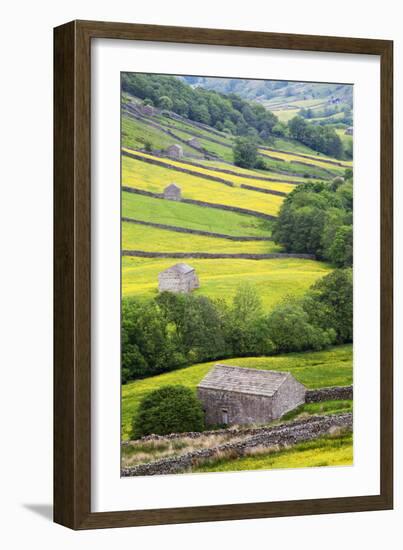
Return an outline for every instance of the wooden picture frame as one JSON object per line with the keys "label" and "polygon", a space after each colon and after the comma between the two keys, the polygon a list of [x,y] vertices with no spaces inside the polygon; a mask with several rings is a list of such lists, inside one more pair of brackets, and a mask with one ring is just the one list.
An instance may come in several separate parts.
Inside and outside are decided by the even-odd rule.
{"label": "wooden picture frame", "polygon": [[[392,291],[393,245],[392,237],[393,117],[393,42],[384,40],[284,34],[87,21],[73,21],[55,29],[54,36],[54,292],[54,521],[73,529],[87,529],[272,517],[391,509],[393,505],[393,377],[392,373],[393,319]],[[277,49],[363,54],[380,56],[381,64],[381,371],[381,452],[380,493],[376,495],[336,498],[143,510],[116,511],[91,513],[91,390],[90,360],[91,356],[91,269],[90,116],[91,40],[95,38],[104,38]]]}

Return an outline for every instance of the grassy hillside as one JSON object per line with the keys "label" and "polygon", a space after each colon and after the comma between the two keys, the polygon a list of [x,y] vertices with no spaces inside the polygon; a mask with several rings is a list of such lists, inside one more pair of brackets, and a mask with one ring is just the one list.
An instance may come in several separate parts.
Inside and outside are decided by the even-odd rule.
{"label": "grassy hillside", "polygon": [[157,223],[235,236],[268,237],[271,233],[271,222],[253,216],[227,211],[219,211],[215,209],[173,201],[139,195],[127,192],[122,192],[122,216],[154,223]]}
{"label": "grassy hillside", "polygon": [[193,199],[209,203],[222,204],[250,210],[276,217],[282,202],[282,197],[263,194],[236,187],[232,188],[223,184],[180,172],[173,171],[167,168],[152,165],[123,156],[122,161],[122,182],[124,186],[132,187],[156,193],[162,193],[165,187],[173,182],[181,187],[183,198]]}
{"label": "grassy hillside", "polygon": [[[301,296],[317,280],[331,271],[331,267],[323,262],[300,259],[280,259],[258,260],[232,259],[193,259],[188,261],[196,269],[200,282],[200,288],[193,293],[205,295],[211,298],[223,298],[231,300],[242,282],[249,282],[253,284],[261,297],[265,309],[270,309],[284,297],[288,295]],[[133,296],[141,298],[150,298],[157,294],[159,273],[178,261],[173,259],[156,259],[129,257],[122,257],[122,292],[124,297]]]}
{"label": "grassy hillside", "polygon": [[[270,357],[233,358],[219,361],[221,363],[256,369],[267,370],[287,371],[292,373],[296,379],[309,388],[315,388],[339,385],[348,385],[352,383],[352,345],[347,345],[334,347],[326,351],[316,352],[295,353]],[[193,366],[126,384],[122,388],[122,439],[128,439],[131,429],[132,419],[138,408],[140,401],[150,392],[165,385],[174,384],[181,384],[195,391],[198,384],[204,377],[217,361],[214,361]]]}
{"label": "grassy hillside", "polygon": [[[238,187],[242,184],[246,184],[260,186],[258,185],[264,186],[268,189],[271,189],[285,193],[291,192],[296,187],[292,184],[274,182],[263,180],[252,180],[241,175],[236,175],[218,171],[212,166],[201,167],[186,163],[170,159],[165,159],[148,153],[135,151],[135,154],[147,160],[155,160],[166,165],[167,168],[171,168],[175,174],[175,169],[171,167],[177,167],[181,169],[187,169],[196,172],[202,176],[209,176],[218,177],[232,183]],[[123,151],[130,154],[131,150],[124,148]],[[232,168],[232,169],[238,171],[236,166]],[[255,173],[256,177],[258,177],[259,173]],[[228,165],[225,168],[231,169]]]}
{"label": "grassy hillside", "polygon": [[122,248],[125,250],[136,250],[156,252],[195,252],[218,253],[250,253],[263,254],[281,252],[282,248],[271,241],[262,241],[236,242],[225,239],[213,237],[187,234],[164,229],[149,227],[145,230],[145,226],[123,221],[122,226]]}

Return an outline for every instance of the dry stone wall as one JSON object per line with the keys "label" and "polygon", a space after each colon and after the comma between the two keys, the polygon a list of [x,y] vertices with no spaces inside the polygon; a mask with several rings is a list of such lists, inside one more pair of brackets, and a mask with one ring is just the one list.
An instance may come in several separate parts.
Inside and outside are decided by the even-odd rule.
{"label": "dry stone wall", "polygon": [[122,256],[130,256],[150,258],[182,258],[205,259],[248,259],[255,260],[278,259],[293,258],[315,260],[315,255],[305,254],[279,253],[259,254],[254,254],[242,253],[236,254],[193,252],[153,252],[137,250],[122,250]]}
{"label": "dry stone wall", "polygon": [[330,400],[353,400],[353,386],[344,386],[338,387],[336,386],[334,387],[325,388],[306,390],[305,401],[307,403],[312,403]]}
{"label": "dry stone wall", "polygon": [[125,477],[133,476],[173,474],[189,470],[199,462],[209,458],[213,458],[221,453],[230,452],[232,457],[240,457],[248,453],[250,449],[258,447],[269,448],[279,448],[289,445],[294,445],[301,442],[311,440],[329,434],[337,428],[352,430],[353,424],[353,417],[351,413],[344,414],[315,417],[269,428],[263,428],[257,433],[236,442],[223,444],[212,448],[196,450],[179,456],[162,459],[149,463],[122,469],[121,475]]}

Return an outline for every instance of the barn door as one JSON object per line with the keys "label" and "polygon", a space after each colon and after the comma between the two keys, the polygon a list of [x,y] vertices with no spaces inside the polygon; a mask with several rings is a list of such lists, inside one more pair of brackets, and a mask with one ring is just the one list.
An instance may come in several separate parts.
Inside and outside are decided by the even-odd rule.
{"label": "barn door", "polygon": [[222,424],[227,425],[229,423],[228,418],[228,410],[226,409],[222,409]]}

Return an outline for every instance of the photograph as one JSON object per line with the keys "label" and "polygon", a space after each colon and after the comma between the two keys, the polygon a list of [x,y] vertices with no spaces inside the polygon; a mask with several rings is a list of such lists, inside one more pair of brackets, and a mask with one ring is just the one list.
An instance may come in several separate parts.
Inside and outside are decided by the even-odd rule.
{"label": "photograph", "polygon": [[129,73],[121,74],[121,476],[135,476],[353,465],[353,278],[353,84]]}

